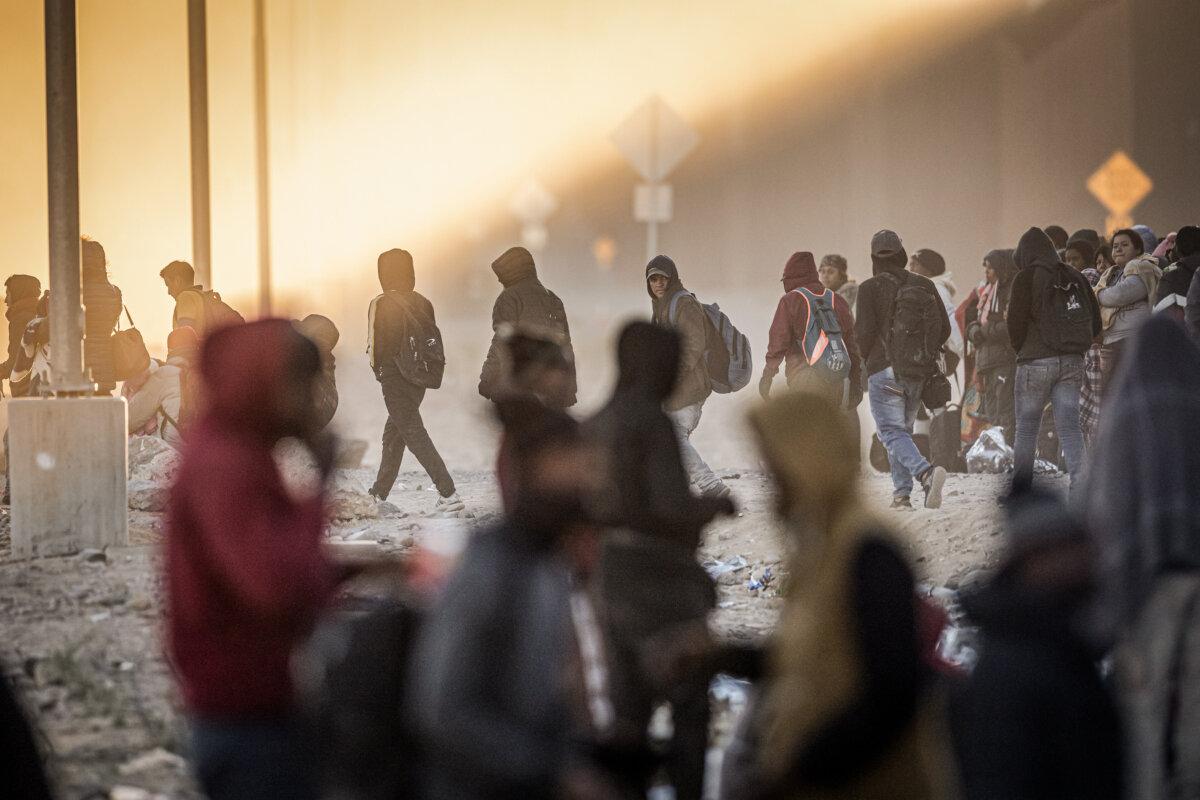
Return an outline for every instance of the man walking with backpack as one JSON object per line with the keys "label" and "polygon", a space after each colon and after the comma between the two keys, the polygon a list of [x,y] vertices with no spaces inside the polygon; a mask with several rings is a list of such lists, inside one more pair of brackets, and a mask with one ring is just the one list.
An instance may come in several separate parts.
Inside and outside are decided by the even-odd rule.
{"label": "man walking with backpack", "polygon": [[874,235],[871,244],[873,276],[862,284],[857,300],[856,333],[868,377],[867,386],[871,412],[889,458],[893,488],[892,508],[910,508],[914,476],[924,489],[926,508],[940,508],[946,475],[945,468],[932,466],[917,448],[912,436],[914,421],[927,383],[939,373],[939,355],[951,332],[949,317],[934,285],[928,278],[906,271],[908,257],[898,234],[885,228]]}
{"label": "man walking with backpack", "polygon": [[450,514],[463,512],[464,504],[457,494],[454,482],[423,424],[419,409],[427,389],[439,387],[445,364],[441,336],[436,324],[432,304],[415,290],[415,274],[412,256],[406,250],[393,249],[379,255],[377,264],[382,293],[370,303],[368,315],[368,359],[381,388],[389,416],[383,432],[381,462],[375,483],[368,493],[380,501],[386,500],[396,480],[406,446],[412,452],[433,482],[440,496],[435,506],[435,512]]}
{"label": "man walking with backpack", "polygon": [[1021,238],[1013,256],[1018,272],[1013,281],[1008,313],[1008,329],[1011,343],[1018,356],[1015,384],[1016,432],[1014,450],[1014,490],[1026,488],[1032,481],[1035,452],[1042,418],[1047,401],[1052,405],[1056,431],[1066,459],[1072,487],[1076,484],[1083,462],[1084,443],[1079,421],[1079,401],[1083,380],[1083,355],[1103,329],[1099,306],[1090,284],[1082,274],[1062,263],[1049,237],[1039,228],[1030,228]]}
{"label": "man walking with backpack", "polygon": [[690,440],[699,423],[704,403],[713,390],[705,356],[708,349],[710,321],[699,302],[682,284],[675,264],[668,256],[658,255],[646,267],[647,290],[651,298],[654,324],[674,329],[680,337],[681,347],[677,380],[673,392],[663,405],[675,428],[679,439],[684,466],[691,481],[704,497],[727,497],[731,491],[705,462]]}

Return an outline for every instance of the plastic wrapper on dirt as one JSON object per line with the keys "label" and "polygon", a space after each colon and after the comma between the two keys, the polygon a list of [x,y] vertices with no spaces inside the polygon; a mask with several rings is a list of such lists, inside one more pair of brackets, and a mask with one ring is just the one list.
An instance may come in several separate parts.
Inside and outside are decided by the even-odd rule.
{"label": "plastic wrapper on dirt", "polygon": [[1013,450],[1005,441],[1002,427],[992,427],[983,431],[975,442],[968,450],[965,458],[968,472],[974,474],[984,473],[999,474],[1009,471],[1013,465]]}

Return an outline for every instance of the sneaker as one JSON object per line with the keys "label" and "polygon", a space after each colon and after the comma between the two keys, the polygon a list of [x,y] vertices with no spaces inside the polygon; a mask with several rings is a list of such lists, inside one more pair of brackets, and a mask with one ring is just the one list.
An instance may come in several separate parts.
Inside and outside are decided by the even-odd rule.
{"label": "sneaker", "polygon": [[925,495],[924,507],[930,509],[940,508],[942,501],[942,492],[947,475],[946,470],[940,466],[935,466],[928,470],[921,480]]}
{"label": "sneaker", "polygon": [[434,509],[435,513],[450,514],[457,513],[465,510],[465,505],[457,493],[454,493],[449,496],[439,498],[436,503]]}
{"label": "sneaker", "polygon": [[378,502],[385,502],[388,496],[375,489],[377,488],[372,487],[367,494]]}
{"label": "sneaker", "polygon": [[898,495],[893,497],[890,508],[894,510],[912,510],[913,508],[909,495]]}
{"label": "sneaker", "polygon": [[709,498],[724,498],[730,496],[731,492],[730,488],[722,481],[718,479],[715,482],[701,489],[700,493],[702,497]]}

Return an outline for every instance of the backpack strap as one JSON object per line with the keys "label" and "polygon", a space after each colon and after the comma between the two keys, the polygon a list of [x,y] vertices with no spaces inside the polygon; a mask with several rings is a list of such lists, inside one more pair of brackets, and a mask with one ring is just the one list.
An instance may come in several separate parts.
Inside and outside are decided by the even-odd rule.
{"label": "backpack strap", "polygon": [[695,298],[694,294],[685,290],[680,290],[673,295],[670,301],[668,311],[668,322],[673,327],[676,323],[678,312],[678,304],[685,296]]}

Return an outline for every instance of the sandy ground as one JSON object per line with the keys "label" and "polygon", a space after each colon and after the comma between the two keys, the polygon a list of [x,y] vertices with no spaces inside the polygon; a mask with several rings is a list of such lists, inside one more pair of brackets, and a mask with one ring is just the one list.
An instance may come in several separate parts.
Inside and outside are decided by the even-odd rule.
{"label": "sandy ground", "polygon": [[[18,688],[36,721],[64,799],[110,797],[198,797],[185,763],[186,737],[159,636],[161,600],[157,544],[161,537],[161,514],[131,511],[131,547],[96,553],[28,561],[13,560],[8,549],[6,512],[0,520],[0,611],[3,667]],[[778,594],[782,548],[773,518],[770,482],[759,469],[723,470],[743,512],[710,527],[700,560],[746,564],[719,577],[719,606],[712,623],[724,636],[754,640],[769,633],[783,600]],[[920,578],[937,585],[952,584],[968,572],[992,562],[1001,544],[1000,525],[995,498],[1004,481],[998,476],[951,476],[943,510],[892,512],[885,508],[891,488],[885,475],[867,475],[864,490],[908,547]],[[475,516],[464,521],[426,517],[436,497],[423,473],[402,473],[403,486],[391,494],[396,516],[335,524],[331,540],[384,541],[383,550],[404,551],[414,539],[435,543],[494,520],[497,500],[489,471],[456,471],[460,492]],[[759,590],[747,587],[769,567],[775,579]]]}

